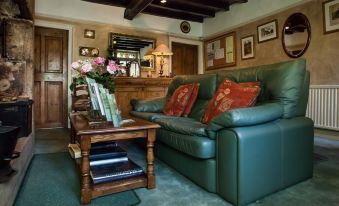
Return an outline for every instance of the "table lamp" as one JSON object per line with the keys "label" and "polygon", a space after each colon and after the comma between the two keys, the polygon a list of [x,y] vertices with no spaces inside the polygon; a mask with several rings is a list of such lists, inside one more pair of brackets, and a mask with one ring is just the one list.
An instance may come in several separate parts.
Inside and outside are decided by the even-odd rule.
{"label": "table lamp", "polygon": [[163,67],[165,63],[164,58],[164,56],[169,56],[173,55],[172,51],[164,44],[161,44],[156,47],[156,49],[151,53],[154,55],[159,56],[161,57],[160,64],[160,69],[159,74],[161,78],[163,74],[163,71],[164,73]]}

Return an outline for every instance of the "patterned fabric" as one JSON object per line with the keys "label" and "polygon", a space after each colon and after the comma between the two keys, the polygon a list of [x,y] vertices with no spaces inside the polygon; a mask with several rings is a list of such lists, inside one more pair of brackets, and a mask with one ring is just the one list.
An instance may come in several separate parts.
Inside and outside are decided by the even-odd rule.
{"label": "patterned fabric", "polygon": [[193,89],[192,93],[190,97],[183,113],[183,116],[186,117],[190,114],[192,108],[196,100],[198,95],[199,89],[200,84],[199,83],[195,83]]}
{"label": "patterned fabric", "polygon": [[189,100],[194,88],[194,84],[188,84],[186,85],[182,85],[177,88],[174,92],[170,100],[165,107],[163,111],[163,112],[165,115],[174,116],[180,117],[183,113]]}
{"label": "patterned fabric", "polygon": [[253,82],[241,83],[238,84],[230,80],[225,79],[220,85],[214,96],[211,101],[210,101],[206,111],[202,120],[202,123],[207,124],[215,117],[222,113],[231,109],[249,107],[254,105],[257,97],[260,91],[260,83]]}

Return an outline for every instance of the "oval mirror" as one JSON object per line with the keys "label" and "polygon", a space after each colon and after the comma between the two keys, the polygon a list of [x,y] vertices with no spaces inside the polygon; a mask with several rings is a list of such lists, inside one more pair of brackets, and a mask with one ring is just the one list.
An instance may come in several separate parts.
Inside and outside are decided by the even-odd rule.
{"label": "oval mirror", "polygon": [[289,16],[289,17],[286,21],[283,28],[282,37],[282,42],[285,53],[289,56],[293,58],[295,58],[299,57],[303,55],[307,49],[309,45],[311,37],[311,33],[310,24],[307,18],[304,14],[300,13],[296,13]]}

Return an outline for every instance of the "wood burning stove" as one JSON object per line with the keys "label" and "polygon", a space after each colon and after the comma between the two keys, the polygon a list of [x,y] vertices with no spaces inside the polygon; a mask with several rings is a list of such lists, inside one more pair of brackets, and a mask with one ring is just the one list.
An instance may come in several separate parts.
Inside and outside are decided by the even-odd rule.
{"label": "wood burning stove", "polygon": [[27,137],[32,131],[32,107],[33,101],[31,100],[19,100],[21,101],[5,102],[0,102],[0,120],[2,123],[2,125],[9,126],[15,126],[20,128],[20,131],[18,135],[20,137]]}
{"label": "wood burning stove", "polygon": [[8,181],[12,175],[13,177],[13,175],[17,172],[11,168],[10,161],[13,159],[18,158],[20,154],[14,151],[17,141],[19,131],[19,127],[4,126],[0,126],[0,183]]}

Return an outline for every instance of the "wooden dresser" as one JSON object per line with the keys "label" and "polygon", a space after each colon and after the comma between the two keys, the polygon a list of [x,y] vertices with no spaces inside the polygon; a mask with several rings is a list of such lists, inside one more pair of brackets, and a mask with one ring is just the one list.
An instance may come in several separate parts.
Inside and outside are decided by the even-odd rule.
{"label": "wooden dresser", "polygon": [[123,115],[128,115],[131,109],[130,100],[133,99],[150,99],[162,97],[166,96],[168,87],[172,80],[171,78],[141,78],[125,77],[115,78],[115,97],[116,95],[118,105],[119,105]]}

